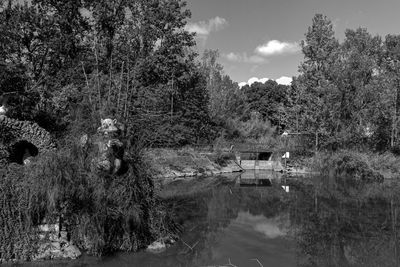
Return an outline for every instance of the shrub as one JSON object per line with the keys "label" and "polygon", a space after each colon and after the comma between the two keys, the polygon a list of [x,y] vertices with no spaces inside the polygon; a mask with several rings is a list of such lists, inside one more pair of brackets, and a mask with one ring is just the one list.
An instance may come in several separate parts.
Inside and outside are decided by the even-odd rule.
{"label": "shrub", "polygon": [[365,155],[359,153],[347,151],[340,151],[333,153],[321,153],[316,155],[313,162],[312,166],[314,170],[319,170],[321,174],[326,175],[337,178],[342,178],[357,182],[363,182],[370,181],[383,182],[383,176],[372,168],[368,163],[368,160]]}

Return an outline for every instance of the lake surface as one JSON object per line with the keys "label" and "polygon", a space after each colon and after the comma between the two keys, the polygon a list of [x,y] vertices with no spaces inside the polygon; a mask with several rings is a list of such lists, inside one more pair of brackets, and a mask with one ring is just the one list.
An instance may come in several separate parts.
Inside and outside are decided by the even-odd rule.
{"label": "lake surface", "polygon": [[159,195],[164,199],[177,222],[181,225],[182,232],[178,241],[164,251],[156,254],[143,251],[138,253],[122,253],[102,259],[86,256],[71,262],[57,263],[63,266],[138,266],[144,267],[189,266],[235,266],[239,267],[276,266],[399,266],[398,245],[398,229],[399,200],[396,194],[388,197],[381,184],[356,184],[338,179],[316,177],[286,178],[276,173],[260,173],[252,174],[248,172],[240,177],[217,178],[211,177],[186,181],[175,181],[165,186]]}

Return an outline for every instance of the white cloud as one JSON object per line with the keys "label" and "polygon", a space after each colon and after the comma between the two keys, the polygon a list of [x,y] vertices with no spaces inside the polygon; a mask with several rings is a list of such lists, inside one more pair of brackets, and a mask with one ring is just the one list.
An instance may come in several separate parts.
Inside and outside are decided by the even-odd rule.
{"label": "white cloud", "polygon": [[246,83],[248,82],[241,82],[238,84],[240,88],[248,84]]}
{"label": "white cloud", "polygon": [[239,212],[238,216],[233,223],[237,223],[241,225],[245,225],[246,227],[250,227],[257,232],[263,234],[263,238],[272,239],[288,235],[289,227],[290,223],[289,216],[287,213],[280,214],[276,216],[271,218],[267,218],[262,215],[253,215],[248,212]]}
{"label": "white cloud", "polygon": [[231,53],[224,55],[223,56],[228,60],[232,62],[249,63],[261,64],[266,62],[266,59],[260,56],[256,55],[252,55],[248,56],[247,53],[241,53],[243,54],[235,53],[231,52]]}
{"label": "white cloud", "polygon": [[229,54],[223,55],[226,59],[232,62],[248,63],[259,64],[268,62],[266,57],[274,55],[285,54],[295,53],[300,51],[300,47],[298,43],[294,42],[292,43],[286,42],[282,42],[278,40],[272,40],[264,44],[259,46],[255,49],[253,54],[249,55],[246,52],[242,53],[238,53],[230,52]]}
{"label": "white cloud", "polygon": [[[252,86],[251,85],[256,82],[264,83],[269,80],[271,79],[267,78],[262,78],[260,79],[256,77],[252,77],[246,82],[241,82],[238,84],[240,88],[246,85]],[[291,85],[292,79],[292,78],[285,76],[283,76],[275,80],[278,84],[285,85]]]}
{"label": "white cloud", "polygon": [[247,84],[251,86],[253,83],[257,82],[264,83],[270,79],[268,78],[264,78],[258,79],[257,77],[253,77],[249,79],[247,83]]}
{"label": "white cloud", "polygon": [[283,85],[291,85],[293,79],[291,77],[283,76],[277,79],[276,80],[277,83]]}
{"label": "white cloud", "polygon": [[241,82],[237,85],[239,85],[239,87],[242,87],[246,85],[252,86],[251,85],[256,82],[264,83],[270,79],[268,78],[262,78],[260,79],[256,77],[254,77],[250,78],[247,82]]}
{"label": "white cloud", "polygon": [[264,56],[268,56],[284,54],[296,53],[296,52],[300,51],[300,47],[298,43],[294,42],[295,43],[283,42],[282,42],[278,40],[273,40],[269,41],[265,44],[259,46],[255,49],[256,53],[257,53]]}
{"label": "white cloud", "polygon": [[217,17],[210,19],[207,21],[202,21],[195,23],[189,23],[185,26],[185,30],[186,30],[192,33],[196,33],[198,37],[205,39],[209,36],[211,32],[215,32],[220,30],[224,28],[228,25],[228,21],[225,19],[217,16]]}

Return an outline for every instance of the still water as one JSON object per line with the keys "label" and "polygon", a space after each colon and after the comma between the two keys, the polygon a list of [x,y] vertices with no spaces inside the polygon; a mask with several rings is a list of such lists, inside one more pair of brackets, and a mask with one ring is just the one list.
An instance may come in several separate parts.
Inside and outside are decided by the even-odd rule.
{"label": "still water", "polygon": [[360,184],[348,183],[338,179],[315,177],[286,178],[272,173],[247,173],[239,177],[219,178],[210,177],[188,181],[175,181],[165,186],[160,195],[168,205],[176,220],[181,225],[182,233],[178,241],[164,251],[155,254],[143,251],[138,253],[123,253],[101,259],[86,256],[76,261],[59,264],[65,266],[138,266],[144,267],[191,266],[229,266],[246,267],[269,266],[273,267],[284,266],[399,266],[398,247],[398,235],[399,225],[397,221],[399,202],[395,196],[387,197],[381,184]]}

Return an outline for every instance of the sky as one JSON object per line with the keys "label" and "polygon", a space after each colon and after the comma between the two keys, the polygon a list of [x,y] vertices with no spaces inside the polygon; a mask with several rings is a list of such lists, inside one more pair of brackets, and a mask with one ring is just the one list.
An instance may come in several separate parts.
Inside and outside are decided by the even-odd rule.
{"label": "sky", "polygon": [[379,35],[383,37],[389,34],[400,34],[400,0],[262,0],[186,0],[193,15],[185,29],[197,33],[197,49],[200,54],[206,49],[218,49],[220,54],[219,62],[223,65],[225,73],[235,81],[242,84],[272,79],[284,84],[289,84],[292,77],[298,75],[298,67],[303,58],[299,44],[311,23],[313,17],[317,12],[325,15],[332,21],[337,38],[342,41],[346,29],[366,28],[373,35]]}

